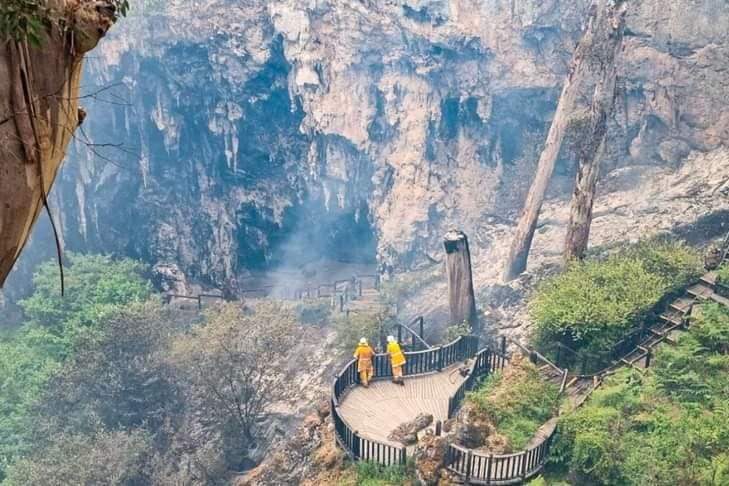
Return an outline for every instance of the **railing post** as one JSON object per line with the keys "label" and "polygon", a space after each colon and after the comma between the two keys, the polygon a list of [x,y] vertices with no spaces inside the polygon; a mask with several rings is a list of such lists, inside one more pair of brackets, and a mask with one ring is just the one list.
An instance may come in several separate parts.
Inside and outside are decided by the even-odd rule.
{"label": "railing post", "polygon": [[560,366],[560,362],[562,346],[561,343],[557,343],[557,347],[556,362],[557,366]]}
{"label": "railing post", "polygon": [[524,451],[521,456],[521,479],[523,482],[526,478],[526,463],[527,453],[528,452]]}
{"label": "railing post", "polygon": [[437,352],[437,372],[441,372],[443,368],[443,346],[439,346],[436,352]]}
{"label": "railing post", "polygon": [[403,447],[400,449],[401,453],[401,460],[400,464],[404,465],[405,464],[407,463],[407,451],[406,447]]}
{"label": "railing post", "polygon": [[486,477],[486,484],[489,485],[491,484],[492,462],[493,464],[493,454],[489,455],[487,460]]}
{"label": "railing post", "polygon": [[202,310],[202,297],[203,296],[199,295],[197,297],[197,306],[199,311]]}
{"label": "railing post", "polygon": [[646,369],[650,367],[651,358],[652,352],[651,348],[648,348],[647,351],[645,362],[645,367]]}
{"label": "railing post", "polygon": [[424,319],[421,315],[419,318],[419,332],[420,338],[424,340]]}
{"label": "railing post", "polygon": [[344,297],[341,293],[339,296],[339,312],[343,312],[344,310]]}
{"label": "railing post", "polygon": [[398,344],[402,343],[402,325],[398,324],[397,327]]}
{"label": "railing post", "polygon": [[506,338],[505,336],[501,336],[501,352],[502,356],[505,356],[506,354]]}
{"label": "railing post", "polygon": [[466,469],[465,480],[464,484],[468,485],[470,482],[472,466],[473,457],[472,450],[469,449],[467,453],[466,462]]}
{"label": "railing post", "polygon": [[435,426],[435,434],[436,436],[440,436],[441,435],[442,427],[442,422],[439,420],[437,420]]}

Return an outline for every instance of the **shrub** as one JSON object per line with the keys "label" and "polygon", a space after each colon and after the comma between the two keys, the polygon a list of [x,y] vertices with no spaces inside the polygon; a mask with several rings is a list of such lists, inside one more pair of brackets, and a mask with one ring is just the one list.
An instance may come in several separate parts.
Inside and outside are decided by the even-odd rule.
{"label": "shrub", "polygon": [[717,286],[717,293],[725,297],[729,297],[729,263],[724,263],[717,271],[717,276],[716,280]]}
{"label": "shrub", "polygon": [[601,365],[603,361],[608,361],[617,342],[632,330],[641,326],[652,317],[651,313],[665,298],[695,280],[699,274],[700,258],[684,244],[646,242],[629,247],[602,261],[573,262],[566,272],[544,283],[530,304],[530,313],[537,326],[537,342],[543,347],[556,341],[577,351],[576,360],[588,355],[594,365]]}
{"label": "shrub", "polygon": [[682,242],[667,242],[643,241],[625,248],[619,253],[623,258],[635,260],[641,262],[646,271],[652,274],[657,275],[664,279],[666,291],[671,291],[681,290],[698,279],[702,272],[703,265],[699,254]]}
{"label": "shrub", "polygon": [[377,348],[381,336],[386,336],[391,327],[389,317],[383,313],[358,312],[340,316],[335,323],[335,346],[339,352],[349,357],[354,350],[360,338],[365,337],[373,348]]}
{"label": "shrub", "polygon": [[[5,40],[22,41],[27,40],[36,45],[40,44],[42,32],[49,23],[59,23],[65,13],[53,8],[49,8],[44,0],[3,0],[0,4],[0,39]],[[121,16],[125,16],[129,9],[129,0],[111,0],[112,4]]]}
{"label": "shrub", "polygon": [[727,485],[727,451],[729,446],[729,358],[725,352],[725,334],[729,318],[729,310],[707,303],[699,307],[696,320],[678,340],[676,346],[661,346],[656,354],[652,371],[642,374],[634,370],[622,370],[606,380],[583,407],[561,418],[555,445],[550,454],[569,469],[570,476],[577,484],[658,485]]}
{"label": "shrub", "polygon": [[110,256],[69,254],[67,258],[65,281],[65,295],[61,296],[60,282],[54,261],[43,263],[33,278],[34,291],[30,297],[19,302],[26,318],[26,325],[37,330],[39,341],[58,341],[54,344],[61,353],[68,353],[80,342],[91,335],[97,334],[104,321],[130,304],[146,301],[152,294],[151,282],[146,278],[147,267],[140,263],[129,259],[113,260]]}
{"label": "shrub", "polygon": [[332,313],[332,308],[330,304],[327,300],[317,299],[312,299],[308,300],[304,300],[296,306],[296,312],[298,319],[301,323],[322,327],[326,326],[330,322]]}
{"label": "shrub", "polygon": [[468,322],[465,321],[459,324],[454,324],[449,326],[444,330],[442,342],[449,343],[460,337],[470,335],[472,331],[471,327]]}
{"label": "shrub", "polygon": [[364,461],[356,463],[357,477],[357,484],[361,486],[374,486],[397,485],[402,485],[413,481],[413,475],[407,466],[398,465],[384,466],[377,463]]}
{"label": "shrub", "polygon": [[511,362],[511,366],[503,371],[492,374],[475,390],[467,395],[467,399],[475,403],[481,411],[487,415],[498,431],[507,437],[515,449],[524,448],[541,425],[555,414],[557,410],[558,387],[544,380],[535,365],[525,360]]}

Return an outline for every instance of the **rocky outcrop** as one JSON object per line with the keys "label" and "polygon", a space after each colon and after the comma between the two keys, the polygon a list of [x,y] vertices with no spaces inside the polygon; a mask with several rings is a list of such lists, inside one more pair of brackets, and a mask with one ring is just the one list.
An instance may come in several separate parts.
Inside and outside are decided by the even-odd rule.
{"label": "rocky outcrop", "polygon": [[112,1],[72,0],[52,0],[42,3],[44,10],[37,9],[43,20],[32,19],[32,10],[24,11],[26,23],[38,22],[37,43],[24,37],[19,40],[0,39],[0,130],[0,287],[2,285],[24,246],[43,206],[77,126],[84,120],[85,112],[79,108],[79,88],[84,54],[94,48],[115,20],[115,7]]}
{"label": "rocky outcrop", "polygon": [[[88,78],[113,90],[89,107],[90,122],[86,132],[98,144],[123,142],[123,147],[97,146],[101,159],[78,143],[52,202],[60,207],[68,248],[124,252],[167,268],[174,263],[188,277],[217,285],[248,270],[325,253],[342,258],[364,255],[400,269],[418,264],[439,251],[439,236],[454,223],[472,237],[472,251],[493,247],[520,209],[588,2],[559,0],[515,2],[460,0],[409,0],[394,3],[353,0],[294,2],[290,0],[261,1],[200,0],[160,4],[152,10],[140,11],[102,44],[99,57],[88,65]],[[615,118],[609,128],[604,173],[649,167],[668,172],[681,167],[691,152],[703,154],[718,148],[727,137],[726,95],[729,90],[722,68],[729,58],[729,7],[725,3],[647,0],[631,6],[620,68],[620,86]],[[565,149],[553,178],[551,197],[568,195],[574,163]]]}
{"label": "rocky outcrop", "polygon": [[433,423],[433,414],[419,414],[412,420],[401,424],[393,430],[388,437],[388,439],[406,445],[412,445],[418,442],[418,433],[425,429]]}

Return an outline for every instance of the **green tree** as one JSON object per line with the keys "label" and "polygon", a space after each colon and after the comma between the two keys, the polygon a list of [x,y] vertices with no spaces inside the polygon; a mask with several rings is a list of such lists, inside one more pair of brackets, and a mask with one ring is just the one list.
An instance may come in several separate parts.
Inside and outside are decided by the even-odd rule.
{"label": "green tree", "polygon": [[61,296],[58,274],[54,262],[49,262],[42,264],[33,279],[34,291],[30,297],[19,302],[25,316],[30,340],[63,358],[77,345],[98,332],[103,322],[130,303],[147,301],[152,292],[152,285],[146,277],[147,269],[143,264],[129,259],[113,260],[110,256],[68,254],[65,281],[65,295]]}
{"label": "green tree", "polygon": [[39,485],[54,486],[81,485],[139,485],[150,484],[149,452],[151,439],[142,429],[129,432],[98,432],[91,436],[79,434],[57,434],[50,438],[48,447],[12,465],[3,484],[10,486],[35,486]]}
{"label": "green tree", "polygon": [[301,332],[292,310],[278,303],[262,301],[254,308],[240,309],[236,304],[224,304],[207,311],[204,325],[177,339],[172,359],[185,383],[185,393],[190,404],[200,416],[206,417],[207,427],[225,439],[224,448],[229,466],[236,469],[244,458],[247,447],[254,445],[258,437],[257,424],[266,418],[274,404],[288,394],[288,381],[293,379],[298,367],[303,367],[306,357],[297,346]]}

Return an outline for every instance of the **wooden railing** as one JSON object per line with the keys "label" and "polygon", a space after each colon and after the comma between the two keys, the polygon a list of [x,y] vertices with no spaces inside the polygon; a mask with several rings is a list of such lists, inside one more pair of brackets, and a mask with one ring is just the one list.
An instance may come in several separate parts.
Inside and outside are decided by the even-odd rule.
{"label": "wooden railing", "polygon": [[[411,349],[416,350],[430,349],[433,347],[428,344],[424,338],[424,319],[422,316],[418,316],[411,321],[408,325],[397,323],[395,326],[397,334],[397,339],[399,343],[403,343],[403,332],[410,337],[411,344],[410,342]],[[417,326],[417,331],[413,328]]]}
{"label": "wooden railing", "polygon": [[484,348],[475,355],[475,359],[468,376],[449,399],[448,406],[448,419],[452,418],[463,400],[467,392],[473,389],[480,379],[484,378],[494,371],[503,369],[508,359],[503,355],[493,352],[488,348]]}
{"label": "wooden railing", "polygon": [[503,485],[520,484],[540,472],[546,460],[550,445],[553,440],[555,429],[552,429],[550,433],[539,443],[525,450],[512,454],[499,455],[487,454],[459,446],[451,443],[447,446],[446,457],[446,464],[449,470],[462,478],[468,484]]}
{"label": "wooden railing", "polygon": [[[336,440],[345,451],[355,460],[375,461],[381,464],[405,464],[407,457],[406,449],[363,437],[358,431],[354,430],[339,413],[339,400],[350,387],[359,384],[360,380],[357,371],[357,360],[350,360],[335,378],[332,385],[331,400],[332,417],[334,423]],[[447,345],[416,352],[406,352],[405,372],[407,376],[419,375],[439,371],[459,361],[475,356],[478,345],[478,338],[474,336],[462,336]],[[380,379],[392,376],[389,360],[387,354],[377,354],[374,360],[374,379]],[[475,361],[483,366],[489,360],[484,357]],[[485,356],[489,350],[483,350],[480,354]]]}
{"label": "wooden railing", "polygon": [[191,295],[175,294],[165,294],[165,300],[169,305],[173,299],[190,300],[195,301],[198,310],[202,310],[204,300],[208,299],[215,300],[225,300],[223,296],[215,294],[200,293],[200,294]]}

